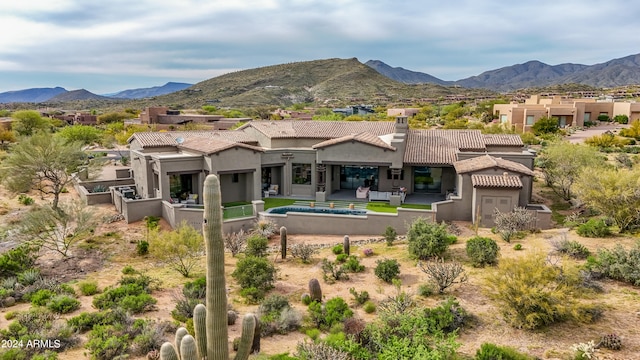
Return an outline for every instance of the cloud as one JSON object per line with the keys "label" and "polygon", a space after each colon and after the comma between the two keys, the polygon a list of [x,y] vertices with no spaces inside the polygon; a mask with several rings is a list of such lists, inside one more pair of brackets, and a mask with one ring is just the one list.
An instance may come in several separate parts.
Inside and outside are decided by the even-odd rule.
{"label": "cloud", "polygon": [[[446,80],[454,80],[478,74],[484,71],[536,59],[552,65],[565,62],[590,64],[637,53],[633,37],[638,30],[637,20],[640,10],[624,1],[564,0],[510,3],[494,0],[406,1],[322,0],[178,0],[136,1],[25,0],[18,2],[8,1],[0,3],[0,21],[11,36],[0,37],[0,71],[27,74],[65,74],[79,82],[76,87],[99,91],[117,91],[118,82],[94,83],[103,73],[126,84],[132,76],[179,81],[198,79],[203,80],[226,72],[288,62],[337,57],[381,60],[391,65],[428,73]],[[0,84],[0,91],[16,90],[5,83]],[[81,83],[84,75],[88,83]]]}

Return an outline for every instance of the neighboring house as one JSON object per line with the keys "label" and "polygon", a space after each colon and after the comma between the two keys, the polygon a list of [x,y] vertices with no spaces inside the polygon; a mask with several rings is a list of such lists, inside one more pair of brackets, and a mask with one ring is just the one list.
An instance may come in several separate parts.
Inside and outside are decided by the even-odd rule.
{"label": "neighboring house", "polygon": [[610,118],[620,115],[627,115],[630,122],[640,118],[640,103],[630,102],[599,101],[593,98],[574,99],[555,96],[549,98],[533,95],[523,103],[499,104],[494,105],[494,115],[501,123],[510,125],[518,131],[530,131],[534,123],[543,117],[557,117],[560,127],[573,126],[584,126],[584,122],[595,122],[600,115],[606,115]]}
{"label": "neighboring house", "polygon": [[[223,203],[258,200],[266,196],[282,196],[322,202],[339,195],[356,200],[356,191],[364,189],[385,193],[398,203],[406,197],[413,202],[431,203],[438,220],[467,220],[482,219],[483,224],[491,225],[492,203],[503,212],[518,206],[527,206],[531,198],[534,154],[526,150],[518,134],[484,135],[479,130],[412,130],[408,128],[407,117],[397,117],[395,122],[298,121],[253,121],[231,131],[154,132],[136,133],[129,139],[132,171],[138,198],[180,202],[202,203],[202,188],[205,177],[212,173],[220,176]],[[395,198],[401,190],[403,196]],[[160,213],[157,209],[149,213]]]}
{"label": "neighboring house", "polygon": [[144,124],[164,125],[166,127],[189,124],[208,125],[212,130],[229,129],[239,122],[247,122],[253,120],[250,118],[227,118],[222,115],[183,114],[178,110],[171,110],[166,107],[147,107],[139,116],[139,123]]}

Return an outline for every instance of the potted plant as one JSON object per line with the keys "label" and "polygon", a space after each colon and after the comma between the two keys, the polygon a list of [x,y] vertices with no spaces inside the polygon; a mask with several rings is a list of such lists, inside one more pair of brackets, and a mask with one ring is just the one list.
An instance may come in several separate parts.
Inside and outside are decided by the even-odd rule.
{"label": "potted plant", "polygon": [[428,176],[420,175],[415,177],[415,189],[418,190],[424,190],[427,186],[427,185],[432,183],[433,179]]}

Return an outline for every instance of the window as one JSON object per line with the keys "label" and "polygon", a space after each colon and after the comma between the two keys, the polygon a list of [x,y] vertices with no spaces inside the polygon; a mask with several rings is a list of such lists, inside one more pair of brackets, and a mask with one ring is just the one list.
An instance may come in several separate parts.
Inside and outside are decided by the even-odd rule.
{"label": "window", "polygon": [[500,117],[501,124],[502,123],[507,123],[508,118],[507,115],[508,114],[502,114]]}
{"label": "window", "polygon": [[292,178],[294,184],[309,185],[311,184],[311,164],[297,163],[292,163]]}
{"label": "window", "polygon": [[526,125],[533,125],[534,123],[535,118],[534,115],[527,115],[526,120]]}
{"label": "window", "polygon": [[589,112],[585,112],[584,115],[584,119],[583,117],[584,122],[590,122],[591,120],[591,113]]}
{"label": "window", "polygon": [[238,183],[239,181],[239,174],[237,173],[233,173],[232,176],[232,183]]}

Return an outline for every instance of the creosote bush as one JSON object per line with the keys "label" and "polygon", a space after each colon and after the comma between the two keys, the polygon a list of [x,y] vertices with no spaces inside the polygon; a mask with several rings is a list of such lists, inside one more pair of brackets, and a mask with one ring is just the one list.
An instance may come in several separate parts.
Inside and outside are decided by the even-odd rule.
{"label": "creosote bush", "polygon": [[599,219],[591,218],[585,224],[581,224],[577,227],[576,231],[580,236],[593,238],[600,237],[606,237],[611,235],[611,232],[604,219]]}
{"label": "creosote bush", "polygon": [[499,252],[499,248],[496,242],[491,238],[475,236],[477,237],[469,239],[466,244],[466,253],[471,260],[474,267],[483,267],[487,265],[496,265]]}
{"label": "creosote bush", "polygon": [[638,241],[633,248],[626,250],[622,245],[618,244],[612,249],[599,249],[595,256],[588,258],[587,267],[590,271],[599,273],[609,278],[630,283],[636,286],[640,286],[640,241]]}
{"label": "creosote bush", "polygon": [[232,272],[231,276],[235,279],[243,290],[251,289],[251,291],[245,293],[245,295],[255,296],[257,300],[263,298],[265,292],[273,288],[273,284],[276,278],[276,268],[269,260],[263,257],[248,256],[238,261],[236,265],[236,269]]}
{"label": "creosote bush", "polygon": [[446,223],[439,224],[431,222],[424,218],[416,218],[411,224],[407,233],[408,249],[410,254],[418,259],[425,260],[434,257],[440,256],[447,250],[448,246],[456,241],[456,237],[447,232],[448,227]]}
{"label": "creosote bush", "polygon": [[394,278],[395,279],[399,276],[400,272],[400,265],[396,259],[384,259],[376,261],[377,266],[374,270],[374,274],[380,279],[390,284]]}

